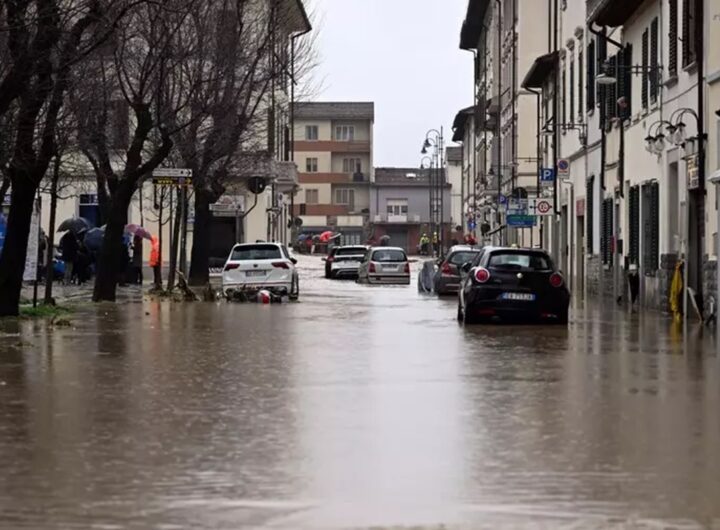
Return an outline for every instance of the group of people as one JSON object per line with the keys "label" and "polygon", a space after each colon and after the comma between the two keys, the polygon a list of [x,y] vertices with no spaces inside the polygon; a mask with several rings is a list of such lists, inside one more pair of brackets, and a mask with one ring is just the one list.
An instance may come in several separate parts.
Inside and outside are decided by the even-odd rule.
{"label": "group of people", "polygon": [[[431,240],[427,233],[423,233],[419,241],[419,254],[426,256],[430,255],[432,248],[437,248],[438,244],[439,244],[437,232],[433,232],[432,247],[431,249]],[[476,238],[471,232],[463,236],[463,244],[471,246],[475,246],[479,243]],[[450,246],[455,246],[460,244],[458,237],[453,237],[450,241]]]}

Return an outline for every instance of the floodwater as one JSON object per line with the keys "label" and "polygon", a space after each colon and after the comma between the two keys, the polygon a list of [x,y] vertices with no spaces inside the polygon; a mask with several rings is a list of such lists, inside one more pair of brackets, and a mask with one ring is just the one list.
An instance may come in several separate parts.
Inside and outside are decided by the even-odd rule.
{"label": "floodwater", "polygon": [[720,364],[713,335],[698,328],[686,338],[663,317],[594,309],[577,310],[569,328],[506,326],[462,328],[455,321],[455,302],[419,295],[415,287],[371,287],[322,279],[319,259],[302,258],[301,303],[282,306],[144,303],[89,307],[73,317],[73,327],[51,328],[42,322],[0,323],[0,528],[67,529],[279,528],[283,529],[490,528],[720,528]]}

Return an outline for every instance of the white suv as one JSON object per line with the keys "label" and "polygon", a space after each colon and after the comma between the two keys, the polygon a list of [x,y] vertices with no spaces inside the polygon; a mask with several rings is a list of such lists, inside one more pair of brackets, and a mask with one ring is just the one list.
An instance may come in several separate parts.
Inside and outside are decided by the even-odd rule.
{"label": "white suv", "polygon": [[234,291],[245,289],[266,289],[278,295],[287,295],[292,300],[296,300],[299,296],[299,277],[295,267],[297,260],[291,256],[284,245],[277,243],[249,243],[235,245],[232,250],[224,266],[222,276],[222,288],[225,295],[230,295]]}

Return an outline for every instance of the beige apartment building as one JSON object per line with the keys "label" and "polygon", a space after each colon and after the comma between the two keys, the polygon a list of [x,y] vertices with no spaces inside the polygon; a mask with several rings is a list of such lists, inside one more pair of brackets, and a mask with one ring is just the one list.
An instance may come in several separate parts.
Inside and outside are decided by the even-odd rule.
{"label": "beige apartment building", "polygon": [[364,242],[368,236],[370,221],[370,185],[374,181],[373,166],[373,146],[374,102],[297,102],[293,108],[294,132],[294,159],[299,171],[299,190],[294,197],[293,214],[302,221],[302,226],[297,229],[299,233],[318,234],[328,230],[343,233],[343,243],[354,244]]}

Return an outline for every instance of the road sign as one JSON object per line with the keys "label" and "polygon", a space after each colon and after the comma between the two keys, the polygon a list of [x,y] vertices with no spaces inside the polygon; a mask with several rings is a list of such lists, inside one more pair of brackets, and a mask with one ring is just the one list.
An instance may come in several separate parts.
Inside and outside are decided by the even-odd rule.
{"label": "road sign", "polygon": [[507,207],[507,215],[528,215],[528,210],[529,204],[527,199],[518,199],[512,198],[508,200]]}
{"label": "road sign", "polygon": [[508,200],[507,196],[500,194],[498,197],[498,202],[500,205],[504,205],[507,204]]}
{"label": "road sign", "polygon": [[188,177],[192,177],[192,170],[183,168],[156,168],[151,175],[154,177],[175,178]]}
{"label": "road sign", "polygon": [[554,185],[556,178],[555,172],[554,168],[542,168],[540,171],[540,179],[541,185],[546,186],[550,186]]}
{"label": "road sign", "polygon": [[536,224],[536,217],[533,215],[507,215],[507,224],[509,227],[522,228],[533,228]]}
{"label": "road sign", "polygon": [[165,186],[190,186],[192,182],[191,178],[181,177],[153,177],[152,182],[154,185]]}
{"label": "road sign", "polygon": [[41,210],[39,200],[36,200],[34,206],[32,215],[28,240],[25,265],[23,275],[23,281],[37,281],[39,253],[40,221],[40,214]]}
{"label": "road sign", "polygon": [[536,215],[540,215],[545,216],[552,214],[552,205],[550,201],[542,199],[537,199],[535,205],[535,211]]}
{"label": "road sign", "polygon": [[570,161],[566,159],[559,159],[557,163],[557,169],[558,177],[562,179],[570,178]]}

